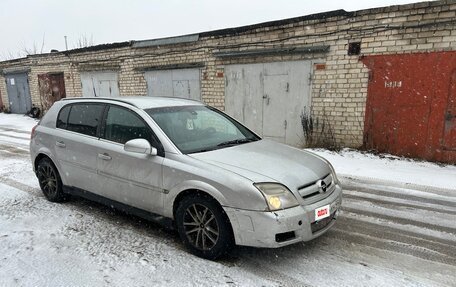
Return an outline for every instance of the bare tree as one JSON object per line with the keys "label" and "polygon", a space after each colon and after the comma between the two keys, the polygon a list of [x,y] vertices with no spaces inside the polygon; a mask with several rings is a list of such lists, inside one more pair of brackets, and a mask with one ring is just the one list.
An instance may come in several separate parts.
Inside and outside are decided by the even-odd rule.
{"label": "bare tree", "polygon": [[19,49],[20,50],[14,52],[9,50],[0,54],[0,61],[4,61],[11,60],[24,57],[30,55],[41,54],[44,52],[45,44],[45,33],[43,33],[43,35],[42,40],[40,44],[35,41],[33,42],[32,46],[28,46],[24,41]]}
{"label": "bare tree", "polygon": [[[20,58],[30,55],[43,54],[45,47],[45,34],[44,32],[41,43],[34,42],[30,47],[27,43],[23,42],[21,46],[20,51],[14,52],[9,51],[2,54],[0,54],[0,61],[4,61],[9,60]],[[89,47],[94,45],[93,35],[89,36],[85,34],[80,35],[76,43],[73,44],[73,48],[77,49],[78,48],[82,48]]]}
{"label": "bare tree", "polygon": [[77,41],[73,46],[75,48],[84,48],[95,45],[94,44],[93,37],[93,35],[89,35],[91,36],[89,37],[85,34],[79,37]]}
{"label": "bare tree", "polygon": [[36,43],[37,42],[33,42],[33,45],[31,47],[27,47],[24,42],[23,46],[22,44],[22,53],[26,55],[31,55],[38,54],[38,47]]}
{"label": "bare tree", "polygon": [[20,52],[13,52],[9,50],[8,51],[1,54],[0,56],[0,60],[2,61],[6,61],[15,59],[24,57],[24,55]]}
{"label": "bare tree", "polygon": [[34,40],[32,47],[26,47],[28,46],[24,43],[23,42],[22,49],[22,53],[26,54],[24,55],[29,55],[42,54],[44,50],[45,42],[45,32],[43,35],[42,42],[40,46]]}

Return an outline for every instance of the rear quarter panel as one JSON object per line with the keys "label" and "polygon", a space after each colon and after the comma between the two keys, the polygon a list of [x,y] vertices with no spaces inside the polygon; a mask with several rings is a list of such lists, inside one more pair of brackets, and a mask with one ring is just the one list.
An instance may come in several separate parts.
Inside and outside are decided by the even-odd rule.
{"label": "rear quarter panel", "polygon": [[35,130],[35,137],[31,139],[30,146],[30,151],[33,169],[35,170],[36,158],[41,154],[43,154],[50,158],[56,167],[61,177],[63,184],[67,184],[66,176],[62,171],[61,167],[56,157],[55,148],[56,121],[59,110],[64,106],[64,102],[56,102],[48,111],[41,120]]}

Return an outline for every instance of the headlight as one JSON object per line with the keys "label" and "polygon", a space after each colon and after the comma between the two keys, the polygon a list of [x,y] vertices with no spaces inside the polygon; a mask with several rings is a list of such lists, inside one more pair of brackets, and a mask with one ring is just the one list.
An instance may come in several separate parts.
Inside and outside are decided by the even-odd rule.
{"label": "headlight", "polygon": [[274,183],[254,183],[255,186],[264,196],[270,211],[273,211],[293,207],[299,205],[299,203],[293,194],[284,186],[280,184]]}

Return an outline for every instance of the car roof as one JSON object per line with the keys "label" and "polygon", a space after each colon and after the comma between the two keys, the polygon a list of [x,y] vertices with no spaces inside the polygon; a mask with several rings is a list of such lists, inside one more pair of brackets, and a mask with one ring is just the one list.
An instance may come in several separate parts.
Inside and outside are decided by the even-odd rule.
{"label": "car roof", "polygon": [[199,101],[182,98],[170,97],[161,97],[139,96],[123,96],[121,97],[115,97],[111,98],[103,97],[76,97],[64,98],[63,101],[80,102],[102,102],[106,103],[113,102],[120,102],[129,104],[141,109],[157,108],[166,107],[180,106],[184,106],[205,105]]}

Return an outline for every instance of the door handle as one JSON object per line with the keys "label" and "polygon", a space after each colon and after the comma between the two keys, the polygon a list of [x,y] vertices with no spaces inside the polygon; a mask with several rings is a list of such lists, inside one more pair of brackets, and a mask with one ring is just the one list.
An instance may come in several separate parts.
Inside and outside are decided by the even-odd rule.
{"label": "door handle", "polygon": [[56,141],[55,145],[58,147],[65,148],[66,146],[64,142],[62,141]]}
{"label": "door handle", "polygon": [[98,156],[100,159],[107,160],[111,160],[112,158],[112,157],[108,155],[110,154],[105,153],[101,154],[98,154]]}

